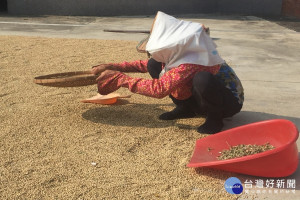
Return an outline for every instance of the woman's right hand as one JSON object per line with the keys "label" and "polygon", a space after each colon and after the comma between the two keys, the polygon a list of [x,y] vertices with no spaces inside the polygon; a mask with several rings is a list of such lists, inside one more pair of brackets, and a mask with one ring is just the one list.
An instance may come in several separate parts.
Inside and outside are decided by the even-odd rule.
{"label": "woman's right hand", "polygon": [[94,66],[93,65],[91,72],[95,75],[99,75],[104,71],[110,69],[109,67],[113,65],[110,64],[102,64]]}

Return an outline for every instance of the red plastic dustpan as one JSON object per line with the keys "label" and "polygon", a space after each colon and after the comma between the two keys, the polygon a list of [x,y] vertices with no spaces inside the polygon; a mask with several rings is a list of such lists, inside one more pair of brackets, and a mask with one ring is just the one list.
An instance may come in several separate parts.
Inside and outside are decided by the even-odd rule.
{"label": "red plastic dustpan", "polygon": [[[190,162],[187,166],[190,167],[207,167],[249,175],[265,177],[285,177],[291,175],[296,171],[298,164],[298,151],[296,141],[299,135],[299,133],[296,127],[291,121],[280,119],[273,120],[270,120],[258,122],[238,127],[228,130],[197,140],[194,152]],[[268,142],[275,147],[275,149],[252,155],[226,160],[218,160],[217,157],[223,149],[230,149],[228,145],[233,146],[243,144],[251,144],[262,145],[268,143]]]}

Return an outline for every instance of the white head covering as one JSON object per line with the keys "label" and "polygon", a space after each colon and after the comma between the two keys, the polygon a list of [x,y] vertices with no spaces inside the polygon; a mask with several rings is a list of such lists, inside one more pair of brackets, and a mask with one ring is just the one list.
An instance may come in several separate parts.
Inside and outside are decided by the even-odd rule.
{"label": "white head covering", "polygon": [[152,30],[151,34],[146,46],[146,50],[152,55],[152,58],[159,62],[165,63],[165,67],[161,75],[172,68],[177,67],[182,64],[188,63],[191,64],[197,64],[205,66],[212,66],[224,63],[224,61],[218,54],[216,49],[216,45],[209,36],[204,30],[204,26],[202,24],[188,21],[179,20],[171,16],[159,11],[156,16],[156,18]]}

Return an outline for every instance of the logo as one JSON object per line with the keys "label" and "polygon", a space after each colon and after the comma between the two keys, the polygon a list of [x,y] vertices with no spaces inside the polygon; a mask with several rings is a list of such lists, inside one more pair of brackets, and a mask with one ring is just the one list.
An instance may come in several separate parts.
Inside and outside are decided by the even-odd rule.
{"label": "logo", "polygon": [[228,178],[225,182],[224,186],[227,192],[231,194],[241,194],[243,190],[243,187],[241,182],[238,178],[234,177],[229,177],[231,178]]}

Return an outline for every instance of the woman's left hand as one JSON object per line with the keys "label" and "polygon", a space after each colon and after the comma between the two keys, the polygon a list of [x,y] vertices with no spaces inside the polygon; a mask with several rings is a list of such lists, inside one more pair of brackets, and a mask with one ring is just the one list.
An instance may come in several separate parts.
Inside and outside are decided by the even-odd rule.
{"label": "woman's left hand", "polygon": [[102,79],[103,79],[108,76],[112,76],[118,73],[121,73],[119,71],[113,70],[106,70],[104,71],[100,74],[96,80],[97,81],[101,80]]}

